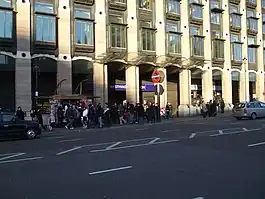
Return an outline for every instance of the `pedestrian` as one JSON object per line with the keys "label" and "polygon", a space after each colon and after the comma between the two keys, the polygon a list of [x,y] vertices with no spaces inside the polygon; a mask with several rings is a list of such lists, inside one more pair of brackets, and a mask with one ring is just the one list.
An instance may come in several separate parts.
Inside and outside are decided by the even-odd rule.
{"label": "pedestrian", "polygon": [[25,120],[25,114],[20,106],[18,106],[17,110],[15,115],[17,119],[21,120]]}
{"label": "pedestrian", "polygon": [[102,117],[103,119],[104,112],[103,107],[102,109],[101,104],[98,104],[96,112],[96,116],[98,121],[99,128],[102,128],[103,126]]}
{"label": "pedestrian", "polygon": [[206,118],[207,116],[207,112],[208,110],[206,105],[204,101],[202,101],[201,108],[201,110],[203,118]]}

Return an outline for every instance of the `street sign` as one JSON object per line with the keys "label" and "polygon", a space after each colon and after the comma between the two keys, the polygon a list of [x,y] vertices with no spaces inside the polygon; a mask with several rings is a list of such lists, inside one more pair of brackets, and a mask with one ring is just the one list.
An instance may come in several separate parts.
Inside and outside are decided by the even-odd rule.
{"label": "street sign", "polygon": [[151,79],[152,77],[152,82],[155,83],[160,83],[161,79],[161,77],[160,72],[156,69],[155,69],[152,74]]}
{"label": "street sign", "polygon": [[[163,95],[164,91],[164,89],[162,85],[161,84],[157,84],[156,86],[155,84],[155,95],[159,95],[157,94],[162,95]],[[158,87],[159,85],[159,89]]]}

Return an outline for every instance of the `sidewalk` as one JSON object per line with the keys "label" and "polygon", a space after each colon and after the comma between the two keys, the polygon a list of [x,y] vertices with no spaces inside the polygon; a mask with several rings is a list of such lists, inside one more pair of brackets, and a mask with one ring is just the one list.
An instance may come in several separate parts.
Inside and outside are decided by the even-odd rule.
{"label": "sidewalk", "polygon": [[[162,121],[158,123],[154,123],[136,124],[131,124],[117,125],[113,125],[113,126],[100,129],[99,128],[85,129],[81,127],[76,128],[72,130],[70,130],[63,128],[53,128],[55,129],[51,132],[44,132],[44,134],[50,134],[60,132],[58,133],[69,132],[83,132],[88,131],[86,132],[105,131],[114,129],[125,128],[136,128],[140,126],[144,126],[159,125],[182,122],[192,121],[196,121],[204,119],[200,115],[198,116],[181,117],[167,120],[162,120]],[[212,117],[212,119],[224,118],[228,118],[233,116],[232,115],[231,112],[225,112],[227,113],[219,114],[215,117]]]}

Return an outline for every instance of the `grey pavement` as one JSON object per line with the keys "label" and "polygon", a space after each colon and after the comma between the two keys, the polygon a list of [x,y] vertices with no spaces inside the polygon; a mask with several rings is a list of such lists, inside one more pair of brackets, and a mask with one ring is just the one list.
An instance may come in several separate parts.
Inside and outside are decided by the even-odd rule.
{"label": "grey pavement", "polygon": [[185,120],[175,119],[158,124],[132,125],[103,129],[67,131],[58,131],[44,134],[37,140],[20,140],[0,142],[0,199],[6,199],[103,199],[162,199],[166,198],[189,199],[199,198],[204,199],[265,199],[265,193],[265,130],[264,119],[252,121],[248,120],[238,121],[228,116],[219,118],[189,118]]}

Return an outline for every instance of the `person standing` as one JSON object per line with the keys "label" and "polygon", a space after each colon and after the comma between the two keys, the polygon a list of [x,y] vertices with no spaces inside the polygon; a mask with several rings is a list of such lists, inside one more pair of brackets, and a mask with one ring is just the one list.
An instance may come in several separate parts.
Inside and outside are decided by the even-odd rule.
{"label": "person standing", "polygon": [[103,126],[102,117],[103,119],[104,112],[103,107],[102,109],[101,104],[98,104],[96,112],[96,116],[98,121],[99,128],[102,128]]}
{"label": "person standing", "polygon": [[17,108],[17,110],[15,116],[20,120],[25,120],[25,114],[20,106]]}
{"label": "person standing", "polygon": [[208,117],[207,116],[207,114],[208,110],[206,105],[204,101],[202,101],[201,107],[203,119],[204,118]]}

